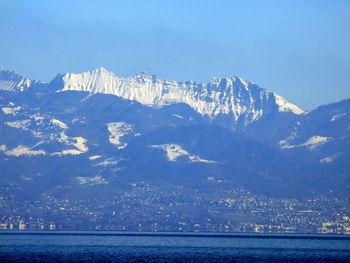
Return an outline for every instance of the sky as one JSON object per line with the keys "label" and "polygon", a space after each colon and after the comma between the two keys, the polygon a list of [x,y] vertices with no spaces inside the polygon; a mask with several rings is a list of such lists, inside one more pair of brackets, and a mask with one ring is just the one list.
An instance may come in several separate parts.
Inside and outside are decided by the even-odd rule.
{"label": "sky", "polygon": [[95,0],[53,0],[49,1],[35,0],[0,0],[0,67],[11,69],[32,79],[49,81],[59,72],[83,72],[102,66],[120,76],[126,76],[145,71],[165,79],[207,82],[213,77],[240,76],[282,96],[306,110],[311,110],[320,105],[338,101],[350,97],[350,1],[346,0],[214,0]]}

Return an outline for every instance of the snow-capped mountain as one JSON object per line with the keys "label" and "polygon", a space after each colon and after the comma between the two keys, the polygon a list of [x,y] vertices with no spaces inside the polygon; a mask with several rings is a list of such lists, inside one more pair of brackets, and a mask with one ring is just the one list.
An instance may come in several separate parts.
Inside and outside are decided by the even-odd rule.
{"label": "snow-capped mountain", "polygon": [[275,93],[271,93],[260,87],[250,82],[244,80],[238,77],[228,77],[223,79],[213,78],[210,82],[206,84],[189,81],[184,82],[174,81],[162,80],[155,76],[143,73],[130,77],[119,77],[103,68],[99,68],[95,70],[78,74],[67,73],[62,76],[64,85],[61,91],[66,91],[70,90],[94,93],[111,94],[129,100],[134,100],[146,106],[157,107],[178,103],[185,103],[202,115],[207,115],[213,118],[221,114],[231,114],[235,121],[244,116],[246,125],[260,118],[266,111],[270,111],[272,107],[276,107],[278,111],[285,112],[291,112],[295,114],[302,114],[303,110],[283,98]]}
{"label": "snow-capped mountain", "polygon": [[322,106],[307,113],[275,93],[270,92],[253,83],[237,77],[215,78],[208,83],[185,82],[162,80],[155,76],[144,73],[129,77],[120,77],[102,68],[79,74],[59,74],[49,83],[31,80],[11,71],[1,69],[0,77],[0,176],[6,191],[28,187],[28,182],[37,183],[38,193],[71,187],[93,187],[100,184],[117,187],[121,180],[151,180],[175,182],[201,184],[210,178],[273,195],[285,194],[299,197],[310,194],[345,193],[349,190],[345,182],[349,173],[350,135],[350,101],[346,100],[333,104]]}
{"label": "snow-capped mountain", "polygon": [[0,68],[0,90],[11,91],[15,91],[13,92],[19,91],[23,91],[27,89],[34,83],[36,84],[37,82],[24,77],[20,75],[13,71]]}
{"label": "snow-capped mountain", "polygon": [[[72,91],[82,91],[94,94],[107,94],[114,95],[127,100],[136,101],[146,106],[159,108],[168,105],[180,103],[186,104],[200,114],[214,118],[220,115],[230,115],[235,122],[242,118],[245,126],[257,120],[266,113],[273,111],[284,112],[288,112],[299,115],[305,113],[299,107],[289,102],[278,94],[269,92],[255,84],[244,80],[238,77],[214,78],[208,83],[204,84],[190,81],[182,82],[177,81],[161,80],[157,76],[143,73],[130,77],[119,77],[103,68],[99,68],[91,71],[78,74],[70,73],[60,74],[55,78],[55,82],[61,80],[61,87],[58,87],[57,92]],[[30,80],[10,71],[3,71],[8,77],[9,81],[5,83],[0,83],[0,89],[14,91],[27,89],[31,84]]]}

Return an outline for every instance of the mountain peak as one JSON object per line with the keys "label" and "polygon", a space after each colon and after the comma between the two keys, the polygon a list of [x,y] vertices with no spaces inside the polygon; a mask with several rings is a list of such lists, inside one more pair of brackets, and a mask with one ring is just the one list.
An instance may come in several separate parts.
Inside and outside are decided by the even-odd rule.
{"label": "mountain peak", "polygon": [[149,73],[146,71],[142,71],[144,72],[141,72],[133,76],[137,79],[146,79],[150,80],[157,79],[157,76]]}
{"label": "mountain peak", "polygon": [[103,67],[99,67],[95,69],[90,71],[90,72],[95,73],[112,73]]}
{"label": "mountain peak", "polygon": [[31,85],[32,81],[29,79],[15,72],[15,71],[3,68],[0,68],[0,90],[11,91],[23,91],[27,89]]}
{"label": "mountain peak", "polygon": [[2,79],[7,76],[9,78],[23,78],[25,77],[12,70],[1,67],[0,68],[1,79]]}

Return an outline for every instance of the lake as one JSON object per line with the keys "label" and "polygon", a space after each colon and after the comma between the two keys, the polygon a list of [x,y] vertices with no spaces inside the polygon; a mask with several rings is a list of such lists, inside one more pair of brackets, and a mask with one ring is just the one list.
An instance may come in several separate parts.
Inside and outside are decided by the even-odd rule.
{"label": "lake", "polygon": [[107,262],[231,262],[350,262],[350,236],[336,235],[270,235],[248,234],[194,234],[172,233],[138,233],[116,232],[0,232],[0,262],[37,262],[41,261],[50,262],[83,261],[96,262],[100,261]]}

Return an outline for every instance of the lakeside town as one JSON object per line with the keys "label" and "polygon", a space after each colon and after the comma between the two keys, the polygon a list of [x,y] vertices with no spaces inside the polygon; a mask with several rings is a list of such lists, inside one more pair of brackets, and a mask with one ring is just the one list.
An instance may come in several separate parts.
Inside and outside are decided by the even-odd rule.
{"label": "lakeside town", "polygon": [[40,200],[19,200],[14,196],[0,195],[0,230],[5,231],[128,231],[153,232],[185,232],[250,233],[314,233],[337,234],[350,234],[350,207],[348,199],[324,198],[299,200],[272,198],[255,194],[247,190],[239,188],[227,190],[219,190],[214,187],[205,191],[172,184],[160,187],[143,181],[131,183],[128,189],[120,191],[112,198],[104,200],[100,199],[73,200],[46,195]]}

